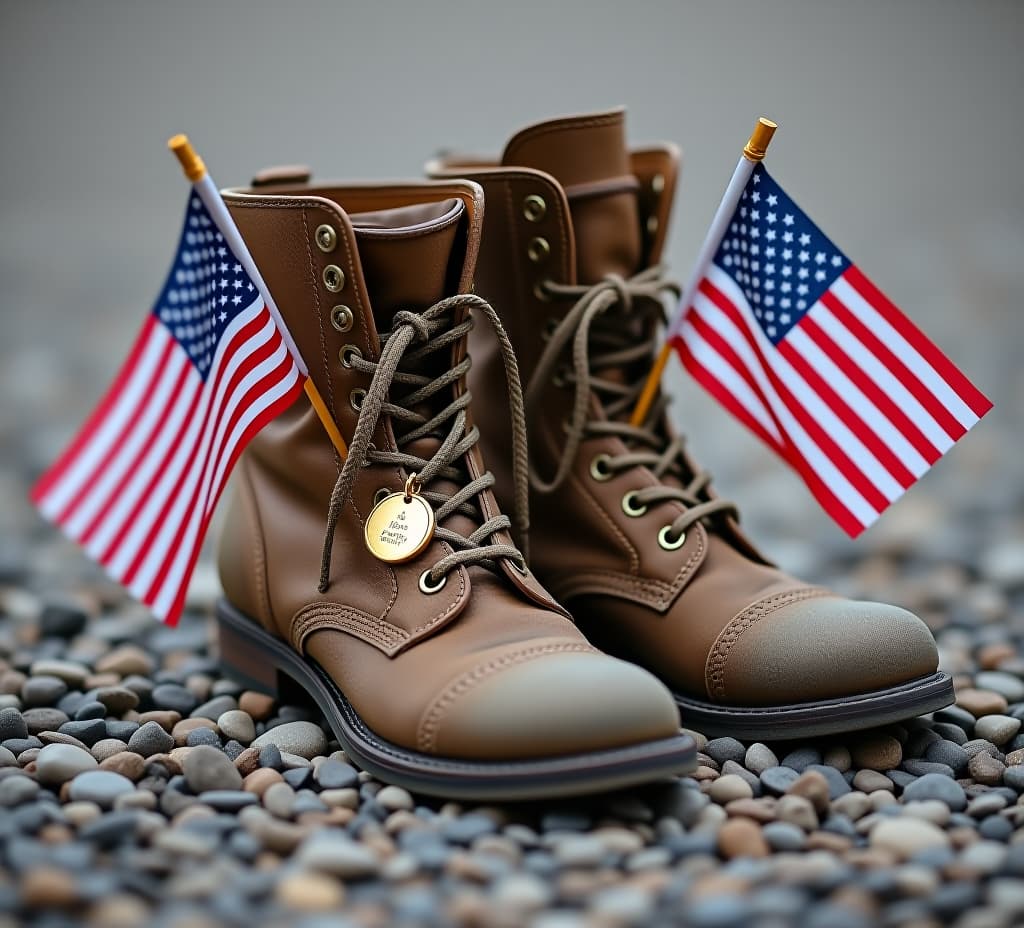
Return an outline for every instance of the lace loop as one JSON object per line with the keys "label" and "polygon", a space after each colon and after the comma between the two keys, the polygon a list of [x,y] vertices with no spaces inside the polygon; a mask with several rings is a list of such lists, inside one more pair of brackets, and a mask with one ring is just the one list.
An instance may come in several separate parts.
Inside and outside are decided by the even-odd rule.
{"label": "lace loop", "polygon": [[[572,361],[562,379],[575,388],[571,413],[566,424],[566,440],[552,477],[544,480],[531,464],[529,476],[530,486],[540,494],[554,493],[566,480],[582,443],[587,438],[617,438],[627,447],[625,453],[604,456],[602,464],[604,480],[635,467],[646,467],[660,480],[674,476],[683,486],[666,482],[632,492],[635,505],[649,508],[664,502],[681,503],[685,508],[669,526],[673,539],[697,522],[726,513],[738,519],[736,504],[721,498],[708,499],[705,495],[712,477],[705,470],[692,473],[685,456],[683,438],[668,436],[660,426],[670,400],[666,395],[658,397],[641,426],[631,425],[627,419],[643,389],[647,372],[660,345],[653,332],[665,318],[665,297],[680,298],[679,284],[665,278],[662,266],[654,266],[628,279],[612,273],[592,286],[561,285],[548,281],[544,290],[552,299],[575,300],[573,307],[551,330],[526,391],[527,420],[541,401],[543,393],[571,343]],[[653,333],[647,338],[636,339],[620,324],[610,324],[601,319],[612,307]],[[603,371],[626,371],[633,365],[641,370],[640,376],[626,381],[601,376]],[[592,396],[600,402],[606,418],[594,418],[588,414]]]}
{"label": "lace loop", "polygon": [[[440,301],[419,314],[405,309],[394,314],[391,332],[382,334],[381,354],[377,362],[353,355],[350,366],[372,378],[363,401],[346,458],[332,492],[327,515],[319,585],[321,594],[328,590],[334,538],[340,514],[349,500],[358,471],[368,464],[394,464],[415,473],[422,495],[435,509],[435,537],[453,549],[422,575],[438,590],[444,576],[460,565],[479,564],[492,568],[503,557],[525,570],[525,546],[529,528],[528,505],[528,466],[524,402],[519,373],[511,343],[495,310],[488,302],[473,294],[460,294]],[[499,515],[484,519],[482,509],[471,502],[495,483],[489,471],[472,480],[458,464],[479,440],[479,429],[468,425],[469,390],[460,393],[435,414],[426,417],[415,409],[463,378],[470,368],[468,356],[433,377],[398,368],[411,365],[463,339],[474,324],[467,311],[481,312],[493,327],[502,350],[509,393],[513,440],[516,526],[524,545],[524,550],[493,538],[513,525],[508,516]],[[383,414],[408,428],[396,435],[397,451],[379,451],[370,440]],[[430,434],[445,433],[429,460],[402,449]],[[443,521],[458,512],[481,523],[468,537],[443,526]],[[427,489],[438,478],[462,484],[450,497]],[[389,400],[389,393],[396,384],[413,388],[400,399]],[[458,320],[458,310],[467,310],[466,318]]]}

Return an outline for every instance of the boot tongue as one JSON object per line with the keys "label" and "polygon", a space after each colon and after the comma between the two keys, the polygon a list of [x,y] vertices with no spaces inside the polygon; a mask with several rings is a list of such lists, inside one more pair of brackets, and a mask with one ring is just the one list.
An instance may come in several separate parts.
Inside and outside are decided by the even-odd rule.
{"label": "boot tongue", "polygon": [[350,215],[359,248],[360,261],[378,332],[390,331],[394,313],[401,309],[421,311],[455,291],[465,257],[464,236],[458,236],[465,207],[459,198],[439,202],[408,206]]}
{"label": "boot tongue", "polygon": [[566,190],[573,222],[577,261],[577,282],[591,285],[610,272],[628,277],[636,273],[641,262],[641,240],[638,201],[638,183],[633,173],[625,138],[624,110],[557,119],[536,124],[519,132],[508,142],[502,157],[502,165],[533,168],[551,174]]}

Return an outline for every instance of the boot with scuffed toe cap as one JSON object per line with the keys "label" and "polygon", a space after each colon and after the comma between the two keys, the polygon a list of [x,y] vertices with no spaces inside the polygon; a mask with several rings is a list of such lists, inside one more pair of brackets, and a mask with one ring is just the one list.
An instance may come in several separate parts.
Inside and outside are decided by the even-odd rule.
{"label": "boot with scuffed toe cap", "polygon": [[[308,178],[277,171],[250,188],[227,191],[224,198],[348,447],[342,455],[304,399],[254,437],[240,461],[218,556],[225,597],[218,607],[221,659],[228,671],[249,686],[273,692],[298,685],[316,701],[349,757],[380,779],[423,793],[469,800],[533,799],[600,791],[659,779],[693,769],[694,740],[681,734],[672,695],[653,675],[594,648],[527,567],[492,493],[493,478],[482,460],[468,387],[467,335],[474,325],[494,328],[499,343],[508,341],[491,305],[469,293],[482,219],[482,191],[468,181],[365,186],[308,185]],[[518,448],[524,436],[518,373],[509,347],[504,370]],[[519,520],[526,523],[525,450],[521,459]]]}
{"label": "boot with scuffed toe cap", "polygon": [[[919,618],[895,606],[851,601],[790,577],[771,564],[739,530],[736,506],[713,493],[709,476],[695,465],[666,415],[668,397],[660,396],[639,428],[628,423],[657,351],[665,306],[679,294],[660,264],[678,171],[678,151],[668,144],[632,150],[626,146],[622,110],[540,122],[513,135],[499,158],[448,156],[427,166],[435,177],[470,177],[486,189],[488,215],[476,277],[477,292],[492,299],[515,348],[525,383],[531,466],[531,566],[595,644],[656,673],[673,691],[685,724],[711,734],[756,739],[782,739],[820,735],[884,724],[943,707],[954,701],[951,680],[939,671],[934,639]],[[490,412],[481,425],[484,450],[497,478],[496,495],[504,505],[512,498],[511,450],[498,341],[482,326],[471,337],[473,393]]]}

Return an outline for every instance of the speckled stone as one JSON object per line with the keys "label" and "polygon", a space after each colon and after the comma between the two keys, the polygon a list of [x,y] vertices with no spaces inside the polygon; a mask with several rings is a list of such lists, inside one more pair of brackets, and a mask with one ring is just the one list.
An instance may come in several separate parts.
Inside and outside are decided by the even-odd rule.
{"label": "speckled stone", "polygon": [[272,743],[283,753],[293,754],[308,759],[324,753],[327,746],[327,740],[322,728],[310,722],[296,721],[274,727],[258,737],[251,743],[258,749]]}

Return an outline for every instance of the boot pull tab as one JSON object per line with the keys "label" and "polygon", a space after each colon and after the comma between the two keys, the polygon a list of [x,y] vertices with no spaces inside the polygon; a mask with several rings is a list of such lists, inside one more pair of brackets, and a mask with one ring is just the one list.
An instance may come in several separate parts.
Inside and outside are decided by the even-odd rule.
{"label": "boot pull tab", "polygon": [[256,173],[252,180],[252,187],[257,188],[280,185],[308,184],[312,176],[312,169],[306,165],[297,164],[293,165],[281,165],[265,167]]}

